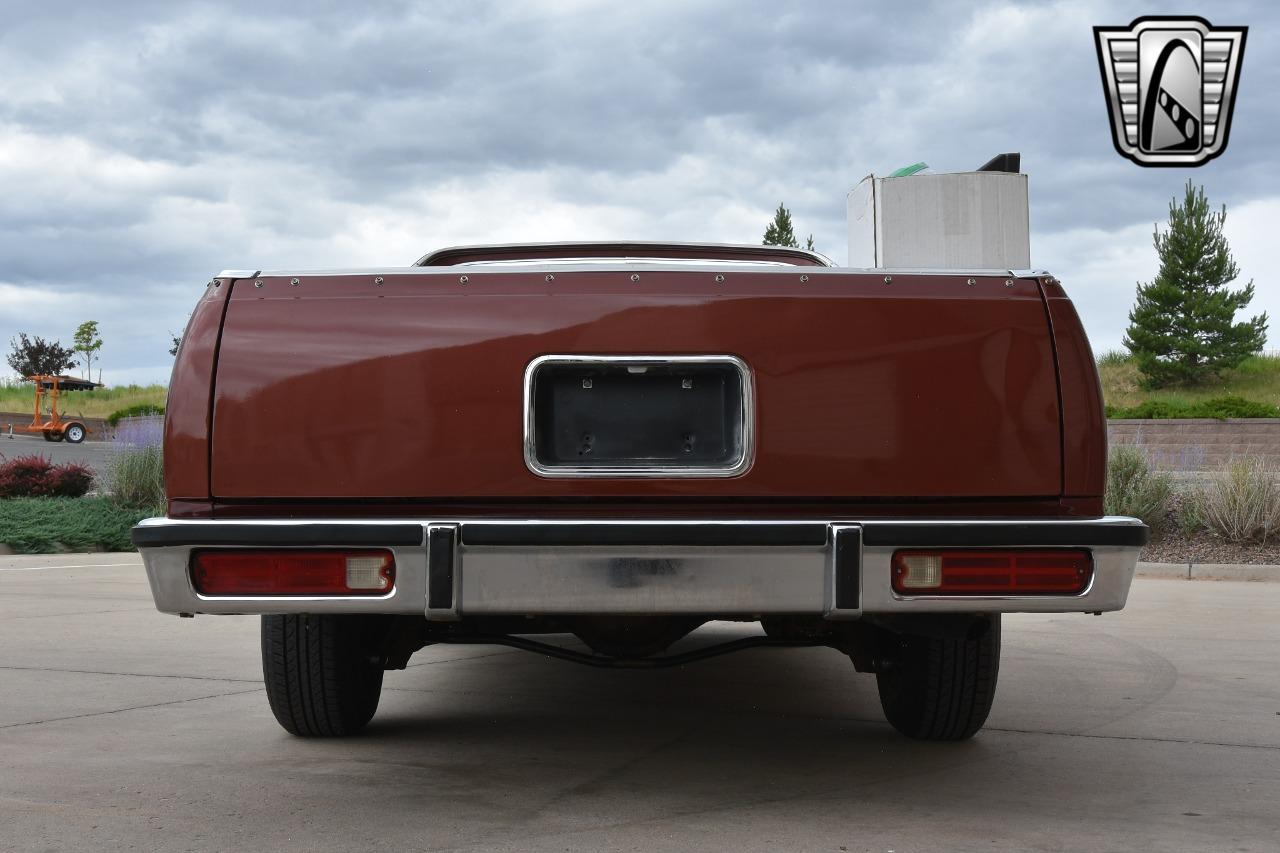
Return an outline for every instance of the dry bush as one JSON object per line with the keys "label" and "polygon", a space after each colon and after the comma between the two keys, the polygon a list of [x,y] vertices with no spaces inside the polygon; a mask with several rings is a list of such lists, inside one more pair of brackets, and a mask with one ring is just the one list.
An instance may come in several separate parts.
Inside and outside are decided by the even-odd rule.
{"label": "dry bush", "polygon": [[1191,539],[1209,528],[1205,515],[1205,497],[1204,490],[1197,486],[1190,486],[1180,490],[1175,495],[1175,505],[1173,511],[1174,523],[1180,536],[1186,539]]}
{"label": "dry bush", "polygon": [[1222,539],[1234,543],[1265,542],[1280,526],[1280,487],[1277,483],[1278,472],[1255,456],[1232,460],[1212,476],[1203,492],[1203,512],[1209,528]]}
{"label": "dry bush", "polygon": [[1172,481],[1168,474],[1155,471],[1145,453],[1134,445],[1120,445],[1112,448],[1108,462],[1104,508],[1108,515],[1121,515],[1139,518],[1156,533],[1163,527],[1172,492]]}

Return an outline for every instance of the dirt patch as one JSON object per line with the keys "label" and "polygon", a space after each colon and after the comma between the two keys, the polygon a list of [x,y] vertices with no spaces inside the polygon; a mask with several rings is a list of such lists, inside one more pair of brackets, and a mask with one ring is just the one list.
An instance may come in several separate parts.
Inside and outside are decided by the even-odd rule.
{"label": "dirt patch", "polygon": [[1140,559],[1147,562],[1270,565],[1280,565],[1280,530],[1263,542],[1233,543],[1225,541],[1202,527],[1189,534],[1182,532],[1178,524],[1179,516],[1188,497],[1186,490],[1175,489],[1168,502],[1161,530],[1153,532],[1152,541],[1143,549]]}
{"label": "dirt patch", "polygon": [[1243,545],[1224,542],[1205,534],[1189,539],[1166,533],[1158,540],[1154,540],[1143,549],[1140,559],[1147,562],[1188,563],[1271,565],[1280,565],[1280,539],[1262,544],[1251,544]]}

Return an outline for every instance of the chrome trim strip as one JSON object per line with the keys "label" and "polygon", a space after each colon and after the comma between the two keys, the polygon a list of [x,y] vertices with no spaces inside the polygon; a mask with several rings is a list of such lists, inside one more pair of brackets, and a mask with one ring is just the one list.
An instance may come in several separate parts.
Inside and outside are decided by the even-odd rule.
{"label": "chrome trim strip", "polygon": [[[590,259],[580,264],[545,264],[540,261],[531,261],[526,264],[482,268],[470,265],[443,267],[389,267],[301,270],[297,269],[263,270],[255,274],[258,278],[281,277],[317,278],[345,276],[438,276],[456,281],[460,271],[472,276],[520,272],[565,274],[583,272],[599,273],[664,272],[703,272],[731,274],[772,275],[794,278],[804,274],[814,281],[815,277],[863,274],[882,280],[885,274],[896,276],[947,276],[963,280],[968,277],[1010,278],[1011,273],[1009,269],[986,268],[953,269],[931,268],[864,268],[825,266],[781,266],[773,264],[738,262],[656,262],[600,263],[598,259]],[[1030,278],[1049,274],[1035,271]]]}
{"label": "chrome trim strip", "polygon": [[230,269],[219,272],[214,278],[220,278],[243,279],[254,278],[258,276],[260,272],[259,270],[238,269]]}
{"label": "chrome trim strip", "polygon": [[821,546],[826,545],[829,525],[823,522],[772,520],[744,523],[722,520],[594,520],[589,522],[561,519],[536,522],[489,519],[465,522],[462,533],[463,544],[478,547],[569,547],[573,546],[626,547],[664,546],[669,547],[752,547]]}
{"label": "chrome trim strip", "polygon": [[628,241],[563,241],[497,244],[481,244],[450,246],[431,251],[415,261],[414,266],[420,267],[429,266],[436,258],[452,254],[494,251],[532,251],[552,249],[577,250],[606,247],[622,247],[643,251],[651,248],[656,253],[648,257],[661,258],[660,249],[669,248],[699,251],[713,253],[727,251],[766,255],[785,255],[813,260],[826,267],[834,266],[830,259],[815,251],[793,247],[750,244],[696,242]]}
{"label": "chrome trim strip", "polygon": [[523,270],[535,264],[539,268],[552,268],[571,269],[583,266],[605,266],[660,269],[666,267],[680,267],[692,264],[713,264],[729,269],[750,271],[756,268],[784,269],[794,272],[799,267],[792,263],[764,260],[653,258],[647,257],[628,257],[620,256],[581,256],[554,258],[472,261],[435,268],[458,270],[462,272],[483,271]]}
{"label": "chrome trim strip", "polygon": [[1139,546],[1146,545],[1148,531],[1142,523],[1123,517],[1109,517],[1091,521],[1084,527],[1079,519],[1045,519],[1026,521],[1014,519],[955,519],[914,522],[909,519],[878,520],[870,519],[863,522],[863,540],[872,545],[891,545],[897,548],[1037,547],[1041,545],[1094,547],[1100,545]]}
{"label": "chrome trim strip", "polygon": [[421,545],[423,532],[421,524],[413,521],[385,524],[380,524],[294,520],[269,527],[226,520],[204,527],[139,525],[131,530],[131,541],[137,547],[164,547],[181,545],[267,547],[301,547],[335,545],[354,546]]}
{"label": "chrome trim strip", "polygon": [[[755,390],[753,373],[745,361],[734,355],[670,355],[658,356],[640,355],[624,356],[602,355],[543,355],[532,360],[525,369],[523,392],[523,453],[526,466],[532,473],[545,478],[705,478],[727,478],[740,476],[750,470],[755,458]],[[737,368],[742,384],[739,414],[741,421],[741,454],[731,464],[722,466],[662,466],[619,465],[611,467],[589,466],[545,466],[538,461],[536,452],[535,417],[533,409],[533,383],[536,372],[546,364],[575,364],[582,365],[623,364],[632,366],[682,364],[727,364]]]}

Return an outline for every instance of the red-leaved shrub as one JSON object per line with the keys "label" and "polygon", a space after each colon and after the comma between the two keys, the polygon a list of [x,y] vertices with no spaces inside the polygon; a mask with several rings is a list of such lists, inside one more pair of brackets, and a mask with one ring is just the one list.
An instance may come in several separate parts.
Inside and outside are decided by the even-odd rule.
{"label": "red-leaved shrub", "polygon": [[80,463],[66,463],[55,466],[46,458],[33,454],[0,461],[0,498],[61,496],[66,497],[80,497],[87,493],[93,484],[94,476],[90,469]]}
{"label": "red-leaved shrub", "polygon": [[86,494],[94,483],[95,475],[91,469],[81,463],[69,462],[54,467],[51,471],[49,477],[49,495],[57,497],[80,497]]}
{"label": "red-leaved shrub", "polygon": [[44,496],[48,494],[47,488],[53,466],[49,460],[37,455],[18,456],[0,463],[0,497],[25,497]]}

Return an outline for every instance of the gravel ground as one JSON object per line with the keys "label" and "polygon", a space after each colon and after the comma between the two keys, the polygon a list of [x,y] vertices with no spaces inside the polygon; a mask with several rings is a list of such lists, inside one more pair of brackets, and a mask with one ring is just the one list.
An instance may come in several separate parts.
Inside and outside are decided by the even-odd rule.
{"label": "gravel ground", "polygon": [[1175,490],[1169,502],[1162,528],[1153,535],[1153,541],[1142,550],[1141,560],[1151,562],[1178,563],[1235,564],[1259,565],[1264,564],[1280,565],[1280,533],[1264,542],[1237,544],[1226,542],[1206,531],[1200,531],[1188,537],[1178,531],[1178,512],[1186,497],[1185,492]]}
{"label": "gravel ground", "polygon": [[1204,533],[1190,539],[1184,538],[1173,532],[1167,532],[1144,548],[1140,560],[1152,562],[1178,563],[1243,564],[1267,564],[1280,565],[1280,536],[1264,544],[1253,544],[1243,545],[1224,542]]}

